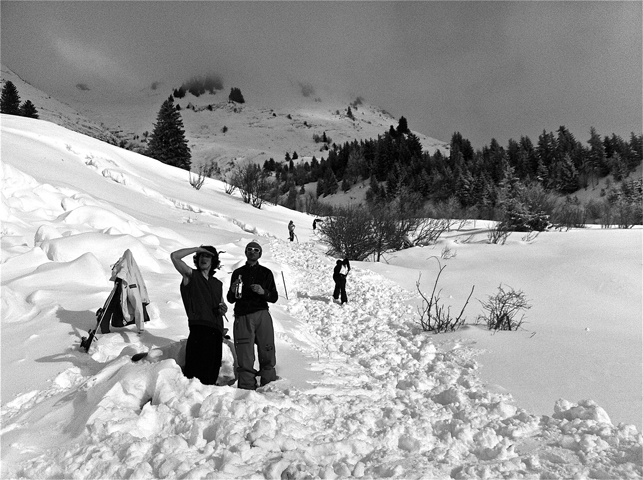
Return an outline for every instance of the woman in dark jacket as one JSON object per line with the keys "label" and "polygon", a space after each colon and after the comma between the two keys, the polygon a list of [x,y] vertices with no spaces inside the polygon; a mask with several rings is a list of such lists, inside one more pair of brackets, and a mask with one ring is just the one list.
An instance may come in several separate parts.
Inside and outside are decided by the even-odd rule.
{"label": "woman in dark jacket", "polygon": [[346,278],[350,270],[350,265],[349,261],[346,257],[344,260],[337,260],[333,275],[333,279],[335,282],[335,287],[333,295],[333,299],[337,300],[341,297],[341,304],[347,303],[347,296],[345,288],[346,286]]}
{"label": "woman in dark jacket", "polygon": [[[219,254],[213,246],[201,246],[177,250],[170,255],[173,264],[182,277],[180,292],[188,319],[189,333],[186,346],[184,373],[187,378],[197,377],[203,385],[215,385],[219,375],[222,359],[223,325],[223,316],[228,309],[223,299],[222,284],[214,275],[215,271],[220,267]],[[190,254],[194,254],[193,260],[196,268],[192,269],[181,259]]]}

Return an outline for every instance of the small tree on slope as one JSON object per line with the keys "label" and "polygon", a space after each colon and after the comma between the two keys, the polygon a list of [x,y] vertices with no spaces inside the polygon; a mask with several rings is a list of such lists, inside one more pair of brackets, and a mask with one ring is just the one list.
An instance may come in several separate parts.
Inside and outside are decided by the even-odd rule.
{"label": "small tree on slope", "polygon": [[148,146],[147,155],[160,161],[167,164],[184,169],[189,171],[191,164],[191,153],[186,139],[181,116],[174,106],[173,98],[171,95],[162,105],[158,114],[156,123],[152,132]]}
{"label": "small tree on slope", "polygon": [[20,99],[17,88],[11,81],[7,81],[3,87],[1,93],[0,108],[0,112],[2,113],[14,115],[20,115]]}
{"label": "small tree on slope", "polygon": [[20,107],[20,114],[25,117],[38,119],[39,115],[37,110],[33,103],[29,100],[26,100]]}

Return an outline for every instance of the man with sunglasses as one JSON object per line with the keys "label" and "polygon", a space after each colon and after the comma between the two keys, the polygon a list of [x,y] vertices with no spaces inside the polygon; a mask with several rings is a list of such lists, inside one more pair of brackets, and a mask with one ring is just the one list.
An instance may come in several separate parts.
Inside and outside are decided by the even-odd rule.
{"label": "man with sunglasses", "polygon": [[[279,299],[272,271],[257,263],[262,254],[262,248],[257,242],[253,241],[246,246],[245,255],[247,260],[245,265],[233,271],[230,288],[227,294],[227,301],[235,305],[234,310],[235,317],[234,326],[234,341],[238,364],[238,388],[252,390],[257,389],[256,376],[260,377],[261,387],[277,379],[275,368],[276,362],[273,321],[268,309],[268,302],[274,303]],[[259,361],[259,371],[254,369],[255,357],[255,344],[257,348]],[[241,297],[235,294],[241,282]]]}

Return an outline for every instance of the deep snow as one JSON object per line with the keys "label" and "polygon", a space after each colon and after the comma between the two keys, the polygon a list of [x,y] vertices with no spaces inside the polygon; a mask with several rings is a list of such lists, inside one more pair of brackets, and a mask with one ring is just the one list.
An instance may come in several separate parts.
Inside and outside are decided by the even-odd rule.
{"label": "deep snow", "polygon": [[[387,256],[388,263],[354,262],[348,282],[349,303],[341,307],[331,301],[333,263],[311,229],[313,217],[266,204],[260,211],[242,203],[238,195],[225,195],[222,183],[208,179],[199,192],[189,185],[187,173],[46,122],[2,115],[2,391],[2,478],[334,478],[338,477],[459,478],[637,478],[643,476],[641,424],[641,230],[590,229],[544,233],[533,239],[514,232],[505,246],[486,243],[487,222],[469,222],[444,236],[435,246],[411,249]],[[271,309],[277,330],[278,381],[255,392],[203,385],[183,377],[179,368],[187,327],[178,289],[180,277],[169,261],[169,252],[182,247],[211,243],[224,252],[218,276],[227,288],[229,274],[242,262],[244,245],[255,238],[265,247],[261,262],[274,271],[281,299]],[[77,348],[110,290],[110,267],[129,247],[146,279],[152,320],[140,336],[132,326],[101,336],[88,355]],[[448,246],[453,253],[441,278],[442,300],[459,311],[472,285],[476,286],[464,329],[451,334],[429,335],[418,328],[416,279],[422,271],[422,288],[429,289],[437,273],[435,259]],[[501,283],[524,291],[532,304],[524,331],[491,333],[474,322],[481,303]],[[287,242],[287,224],[292,218],[297,226],[298,243]],[[221,381],[231,377],[231,351],[226,349]],[[132,363],[131,354],[150,350],[147,359]]]}

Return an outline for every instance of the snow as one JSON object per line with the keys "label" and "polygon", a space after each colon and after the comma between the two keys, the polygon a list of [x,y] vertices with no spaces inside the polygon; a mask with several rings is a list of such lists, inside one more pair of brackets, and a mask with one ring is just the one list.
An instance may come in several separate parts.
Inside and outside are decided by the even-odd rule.
{"label": "snow", "polygon": [[[641,227],[625,230],[591,228],[541,234],[534,239],[514,232],[504,246],[486,243],[487,222],[467,222],[444,235],[435,246],[411,249],[386,256],[386,263],[353,262],[347,285],[349,302],[342,307],[331,300],[333,262],[312,230],[313,217],[267,204],[259,210],[244,204],[238,195],[226,195],[222,183],[208,178],[198,192],[189,185],[187,173],[44,121],[2,115],[2,319],[1,328],[2,478],[638,478],[642,477]],[[273,270],[281,298],[271,309],[275,323],[279,380],[252,393],[232,386],[207,386],[183,376],[180,369],[188,330],[178,288],[180,279],[168,256],[179,248],[209,243],[224,251],[218,276],[227,288],[231,271],[243,262],[243,247],[254,238],[265,248],[261,262]],[[110,291],[110,267],[129,247],[148,285],[150,321],[140,336],[132,325],[101,336],[87,354],[78,347]],[[420,273],[423,290],[431,288],[438,271],[436,259],[447,246],[456,255],[441,261],[446,267],[440,279],[442,301],[458,312],[474,284],[476,289],[465,313],[468,323],[456,333],[433,335],[420,331],[417,309],[420,300],[415,284]],[[481,303],[502,284],[524,291],[531,303],[522,331],[492,333],[476,323]],[[220,383],[232,380],[233,356],[227,343]],[[299,242],[287,242],[287,223],[294,220]],[[142,361],[132,361],[132,354],[150,352]]]}

